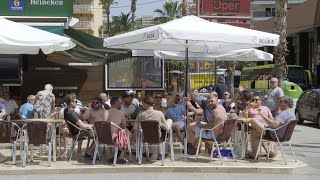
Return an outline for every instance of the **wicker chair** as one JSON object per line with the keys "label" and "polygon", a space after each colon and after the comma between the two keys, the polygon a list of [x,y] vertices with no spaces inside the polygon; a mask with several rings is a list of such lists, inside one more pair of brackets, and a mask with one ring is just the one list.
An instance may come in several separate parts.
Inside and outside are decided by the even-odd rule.
{"label": "wicker chair", "polygon": [[[159,121],[151,121],[147,120],[149,121],[144,121],[140,122],[141,127],[140,132],[140,138],[139,159],[138,164],[141,165],[142,157],[142,153],[144,144],[147,143],[147,146],[155,146],[162,145],[162,151],[161,153],[162,157],[161,162],[161,166],[164,166],[165,150],[165,143],[167,139],[167,131],[166,133],[164,141],[161,141],[160,139],[161,135],[159,129],[160,129],[160,125]],[[147,147],[147,157],[149,157],[149,152]]]}
{"label": "wicker chair", "polygon": [[[12,146],[12,164],[14,165],[16,162],[16,142],[19,138],[20,130],[21,130],[19,126],[16,124],[12,122],[2,120],[1,122],[0,120],[0,143],[10,143]],[[18,132],[16,132],[16,127],[18,130]]]}
{"label": "wicker chair", "polygon": [[[235,120],[227,120],[223,122],[211,129],[207,129],[203,128],[201,129],[200,134],[198,145],[196,153],[196,159],[197,159],[201,145],[201,141],[213,141],[213,143],[215,144],[220,160],[222,166],[223,163],[222,158],[219,146],[223,144],[224,142],[229,144],[232,154],[234,160],[236,161],[232,145],[232,142],[230,141],[231,137],[235,124]],[[214,129],[222,125],[223,123],[224,125],[223,130],[221,134],[219,139],[217,140],[215,136],[213,136],[213,139],[206,139],[202,138],[202,132],[206,130],[211,131],[212,135]],[[212,148],[210,156],[211,161],[212,160],[213,150],[215,148]]]}
{"label": "wicker chair", "polygon": [[[115,128],[121,129],[119,126],[111,122],[101,121],[99,121],[94,123],[94,127],[96,131],[97,136],[95,142],[95,149],[92,164],[95,164],[96,159],[98,152],[98,148],[101,147],[114,147],[114,153],[113,162],[113,166],[115,166],[117,161],[118,152],[118,148],[115,144],[113,140],[113,138],[111,130],[112,126],[117,127]],[[128,133],[126,137],[128,145],[127,143],[127,145],[129,153],[129,160],[133,159],[132,158],[131,148],[130,144],[130,140],[128,135]]]}
{"label": "wicker chair", "polygon": [[[287,165],[287,163],[285,159],[282,147],[282,143],[288,143],[291,151],[294,158],[295,162],[297,162],[294,152],[291,145],[290,140],[291,138],[295,127],[298,122],[298,120],[293,120],[275,129],[270,128],[266,128],[262,131],[260,139],[259,146],[258,146],[261,150],[261,147],[262,141],[275,142],[280,146],[280,148],[284,163]],[[277,134],[277,130],[278,130],[286,127],[288,127],[287,128],[283,137],[281,138],[279,138]],[[275,134],[276,139],[273,139],[270,135],[269,133],[264,133],[268,131]],[[258,150],[255,157],[255,160],[257,160],[259,150]],[[269,147],[267,157],[268,159],[270,152],[270,145]],[[263,134],[266,134],[264,137]]]}
{"label": "wicker chair", "polygon": [[[35,146],[38,146],[44,144],[48,145],[48,164],[49,168],[51,165],[52,137],[53,127],[47,123],[45,122],[38,121],[35,121],[27,123],[21,128],[26,130],[22,131],[24,132],[24,147],[23,158],[23,162],[22,166],[25,167],[27,158],[28,148],[29,144],[31,144]],[[33,147],[31,150],[31,160],[33,160]]]}

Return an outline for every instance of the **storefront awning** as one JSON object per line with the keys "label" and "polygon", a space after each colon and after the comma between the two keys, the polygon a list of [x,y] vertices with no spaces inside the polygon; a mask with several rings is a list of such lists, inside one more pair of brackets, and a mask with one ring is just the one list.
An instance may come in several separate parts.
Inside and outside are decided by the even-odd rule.
{"label": "storefront awning", "polygon": [[70,38],[73,42],[77,44],[77,46],[71,50],[65,51],[63,53],[68,55],[77,60],[84,62],[90,62],[94,64],[99,65],[104,63],[111,62],[124,59],[130,57],[131,57],[131,51],[129,50],[117,49],[110,49],[103,47],[103,40],[104,39],[95,37],[70,27],[68,29],[64,29],[64,35]]}
{"label": "storefront awning", "polygon": [[[301,31],[320,26],[320,4],[319,0],[309,0],[305,2],[289,10],[288,9],[287,20],[287,33],[288,35],[296,33]],[[254,29],[267,32],[273,32],[274,22],[274,17],[270,19],[265,21],[259,22],[255,25]]]}

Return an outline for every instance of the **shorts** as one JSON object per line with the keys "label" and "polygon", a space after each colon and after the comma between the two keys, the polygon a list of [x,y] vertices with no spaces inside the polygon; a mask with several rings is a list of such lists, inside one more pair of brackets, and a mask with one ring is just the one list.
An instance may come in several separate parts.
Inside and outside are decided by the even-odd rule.
{"label": "shorts", "polygon": [[[210,139],[214,140],[214,136],[216,139],[217,140],[219,140],[219,137],[214,135],[212,132],[213,131],[207,130],[206,130],[202,132],[202,138],[206,139]],[[200,137],[200,133],[201,129],[202,128],[196,127],[195,131],[195,135],[196,137]]]}
{"label": "shorts", "polygon": [[177,121],[179,122],[174,122],[172,125],[172,127],[177,126],[179,126],[180,130],[183,130],[185,125],[185,122],[183,121]]}

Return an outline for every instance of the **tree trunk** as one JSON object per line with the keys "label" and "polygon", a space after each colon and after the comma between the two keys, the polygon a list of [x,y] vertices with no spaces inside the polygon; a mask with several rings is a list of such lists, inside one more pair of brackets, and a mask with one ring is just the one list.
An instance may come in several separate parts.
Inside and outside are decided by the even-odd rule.
{"label": "tree trunk", "polygon": [[286,39],[287,35],[287,10],[288,0],[276,0],[276,8],[274,26],[274,33],[279,34],[280,36],[280,40],[279,44],[274,50],[275,65],[275,69],[277,73],[277,77],[279,81],[279,87],[283,87],[284,82],[284,78],[287,74],[288,71],[286,59],[285,58],[287,54],[287,43]]}
{"label": "tree trunk", "polygon": [[109,4],[106,8],[107,20],[107,31],[109,38],[111,36],[110,33],[111,32],[110,29],[111,25],[110,27],[110,6]]}
{"label": "tree trunk", "polygon": [[187,5],[186,0],[183,0],[181,8],[182,8],[182,16],[187,16]]}
{"label": "tree trunk", "polygon": [[136,25],[135,24],[135,19],[136,5],[136,0],[131,0],[131,6],[132,20],[131,18],[132,22],[132,26]]}
{"label": "tree trunk", "polygon": [[227,72],[229,76],[229,82],[228,86],[229,86],[230,97],[233,97],[234,95],[234,77],[236,65],[236,62],[234,61],[230,62],[228,62],[228,65]]}

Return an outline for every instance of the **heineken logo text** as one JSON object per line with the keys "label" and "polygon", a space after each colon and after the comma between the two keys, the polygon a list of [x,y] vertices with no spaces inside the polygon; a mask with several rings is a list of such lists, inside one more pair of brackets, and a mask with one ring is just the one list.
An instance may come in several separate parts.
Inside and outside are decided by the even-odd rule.
{"label": "heineken logo text", "polygon": [[31,5],[43,5],[58,6],[62,6],[64,4],[64,0],[31,0]]}

